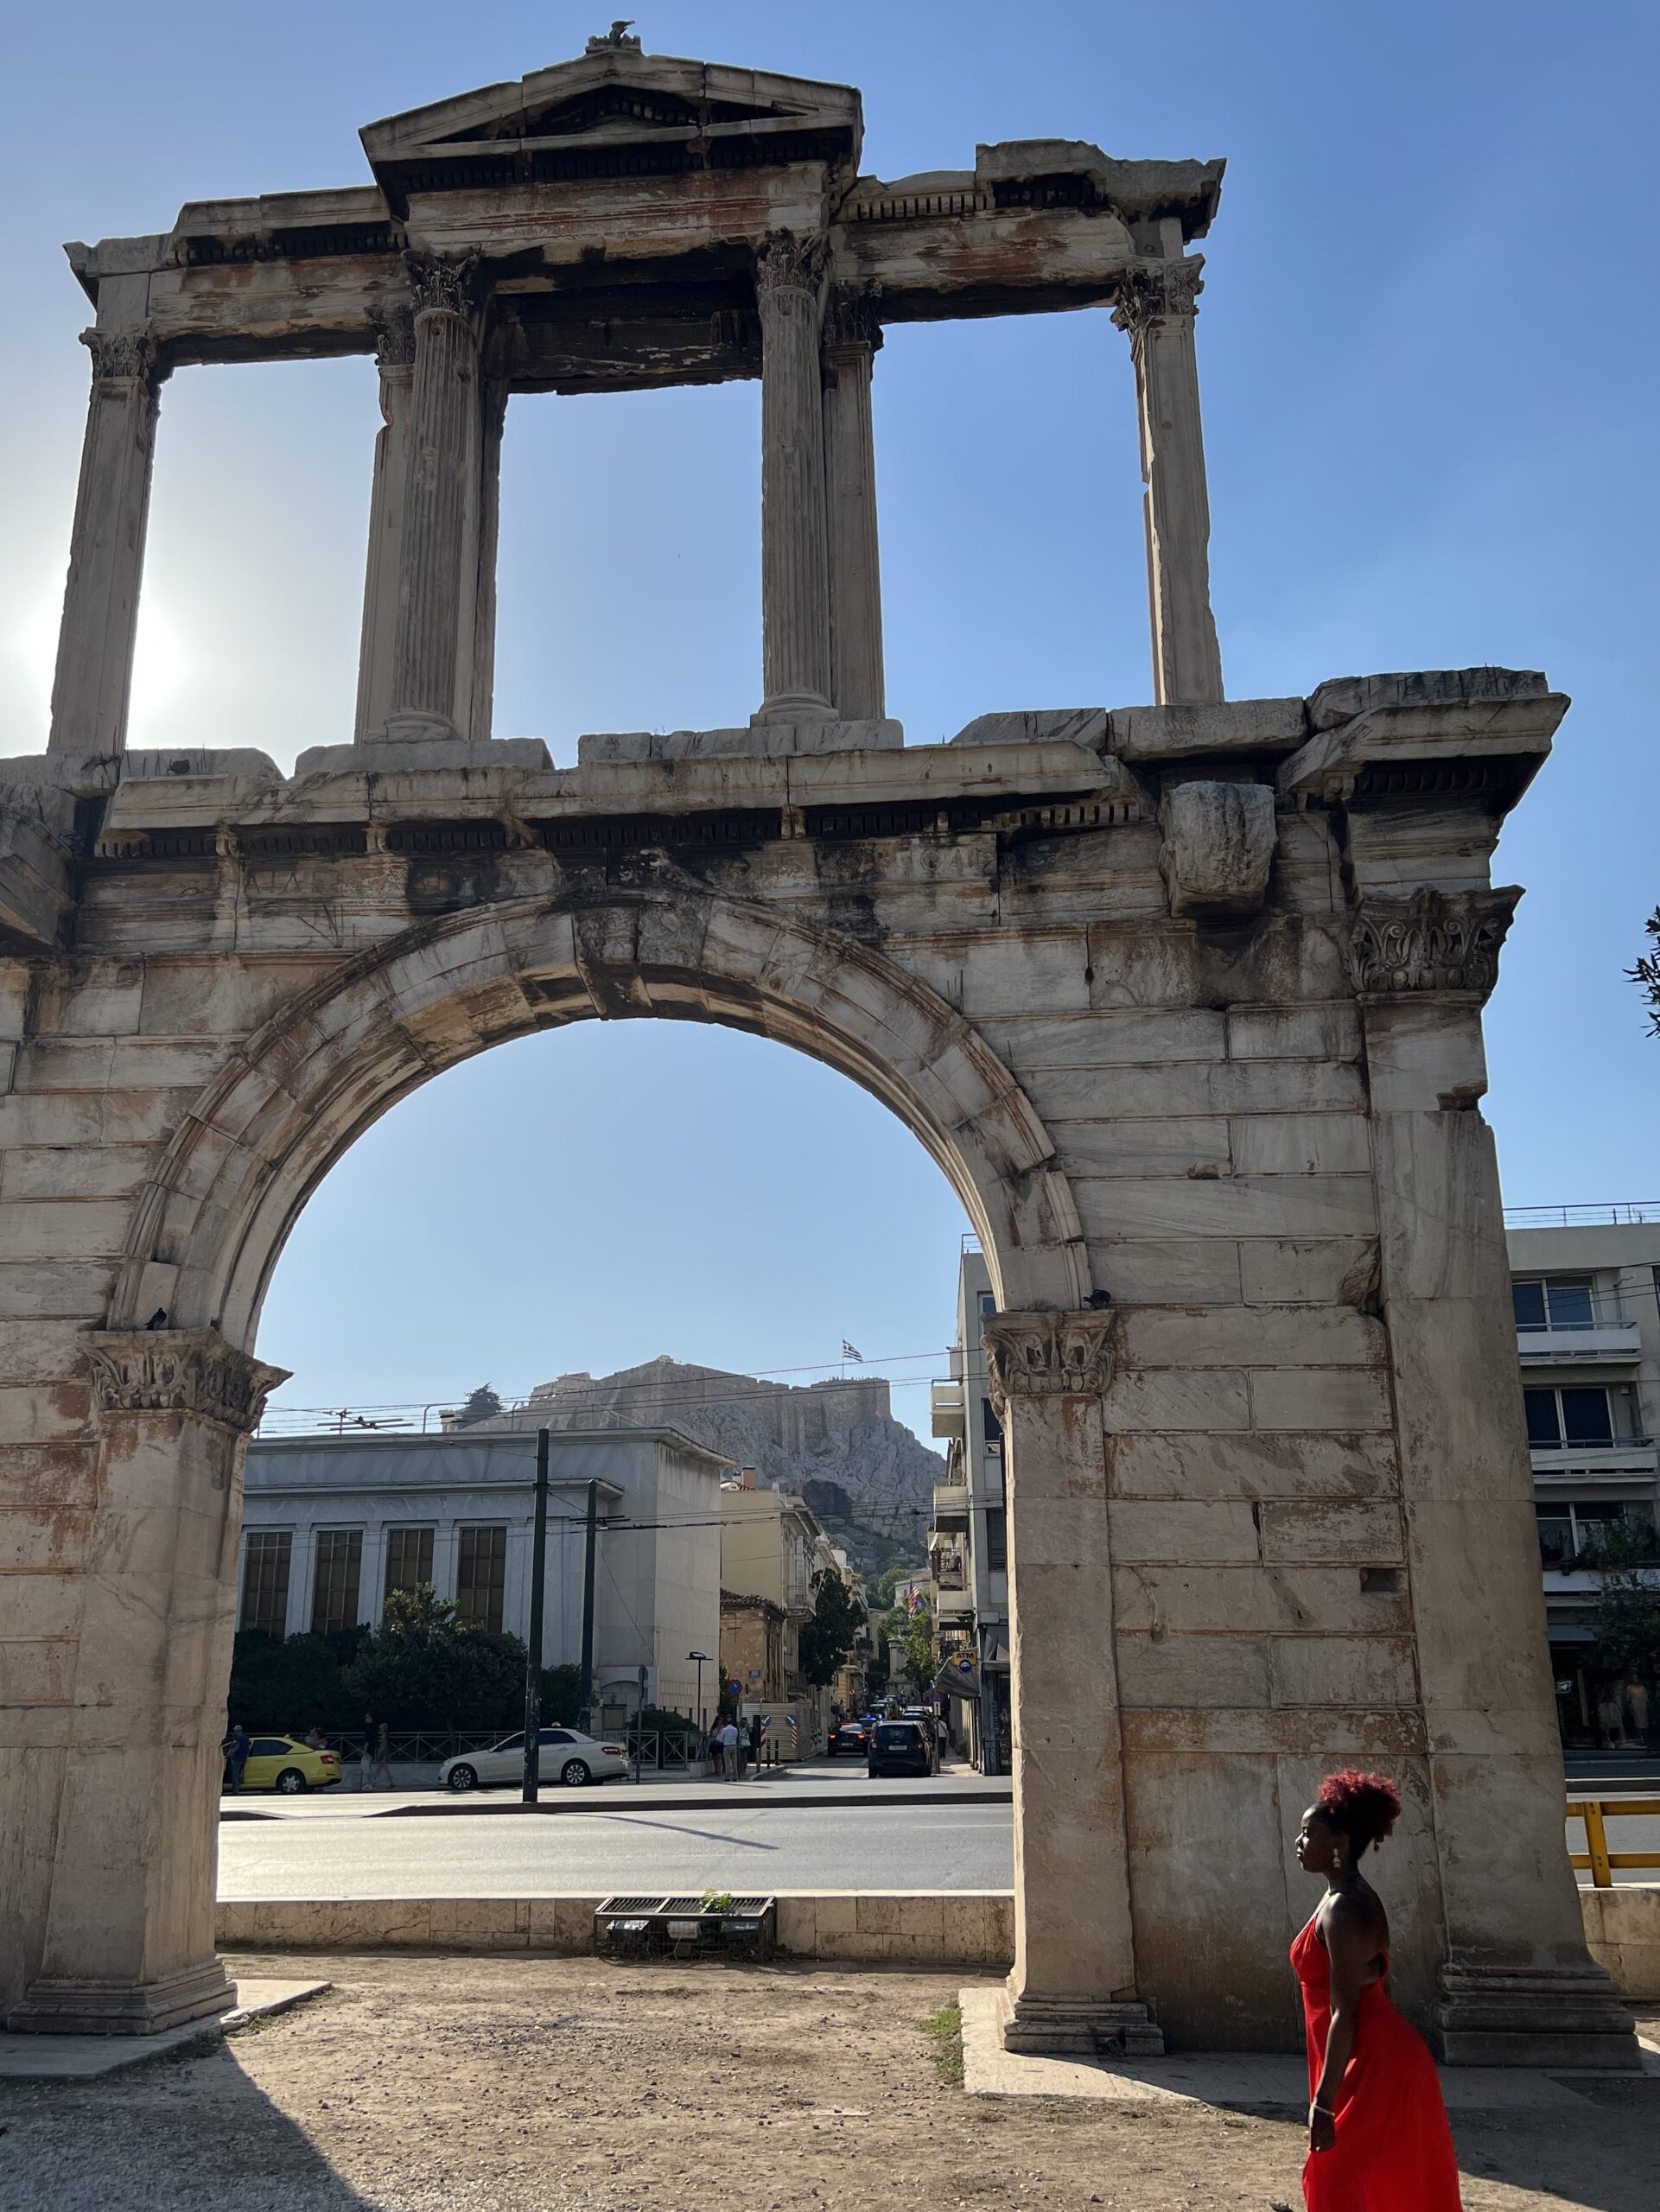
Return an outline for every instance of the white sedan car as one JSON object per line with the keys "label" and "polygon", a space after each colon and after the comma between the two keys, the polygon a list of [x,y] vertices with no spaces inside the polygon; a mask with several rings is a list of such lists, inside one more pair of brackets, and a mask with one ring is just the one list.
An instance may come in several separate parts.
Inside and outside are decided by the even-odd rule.
{"label": "white sedan car", "polygon": [[[624,1776],[629,1771],[626,1747],[620,1742],[603,1742],[573,1729],[552,1726],[539,1731],[541,1780],[575,1787]],[[440,1785],[455,1793],[523,1783],[525,1737],[523,1730],[485,1751],[458,1755],[443,1762],[439,1770]]]}

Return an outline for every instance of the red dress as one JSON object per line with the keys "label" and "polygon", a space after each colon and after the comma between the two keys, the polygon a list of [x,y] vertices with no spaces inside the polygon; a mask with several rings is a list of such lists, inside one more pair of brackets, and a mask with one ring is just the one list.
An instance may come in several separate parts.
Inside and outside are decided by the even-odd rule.
{"label": "red dress", "polygon": [[[1387,1990],[1387,1954],[1383,1977],[1361,1992],[1353,2051],[1332,2101],[1336,2140],[1331,2151],[1308,2153],[1302,2173],[1307,2212],[1461,2212],[1457,2164],[1434,2060],[1421,2037],[1393,2005]],[[1289,1957],[1301,1985],[1306,2025],[1311,2101],[1318,2090],[1331,2018],[1329,1957],[1311,1918],[1293,1944]]]}

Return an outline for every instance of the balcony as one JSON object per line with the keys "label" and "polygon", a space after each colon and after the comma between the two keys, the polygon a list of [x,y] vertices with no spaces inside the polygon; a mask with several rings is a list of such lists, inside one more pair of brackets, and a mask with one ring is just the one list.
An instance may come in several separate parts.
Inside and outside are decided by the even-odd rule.
{"label": "balcony", "polygon": [[931,1433],[934,1438],[967,1441],[967,1413],[964,1389],[961,1382],[934,1382],[931,1386]]}
{"label": "balcony", "polygon": [[971,1495],[967,1484],[945,1484],[934,1485],[932,1496],[932,1519],[934,1529],[942,1531],[967,1529]]}
{"label": "balcony", "polygon": [[938,1618],[942,1624],[947,1622],[960,1624],[973,1618],[973,1601],[971,1594],[966,1591],[940,1586],[938,1594]]}
{"label": "balcony", "polygon": [[1534,1443],[1530,1446],[1532,1471],[1536,1482],[1593,1480],[1599,1483],[1635,1481],[1651,1484],[1660,1468],[1660,1458],[1651,1440],[1640,1436],[1594,1446],[1570,1443],[1550,1445]]}
{"label": "balcony", "polygon": [[1549,1365],[1574,1365],[1615,1363],[1633,1363],[1641,1357],[1641,1338],[1637,1324],[1625,1321],[1612,1300],[1606,1300],[1593,1322],[1586,1325],[1518,1327],[1517,1333],[1518,1356],[1523,1369]]}

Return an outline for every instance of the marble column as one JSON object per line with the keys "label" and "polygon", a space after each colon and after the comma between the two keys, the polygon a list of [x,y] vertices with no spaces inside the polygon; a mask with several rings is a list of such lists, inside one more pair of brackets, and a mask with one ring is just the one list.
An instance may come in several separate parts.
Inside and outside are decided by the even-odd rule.
{"label": "marble column", "polygon": [[826,246],[823,238],[772,232],[757,257],[756,289],[762,333],[762,558],[764,701],[753,720],[760,724],[832,718],[831,672],[820,336]]}
{"label": "marble column", "polygon": [[474,620],[474,661],[468,734],[476,741],[487,740],[492,736],[496,635],[500,463],[509,385],[504,377],[487,374],[481,378],[478,552]]}
{"label": "marble column", "polygon": [[396,704],[393,692],[403,534],[407,489],[415,350],[412,310],[398,307],[380,321],[377,355],[382,425],[375,448],[355,728],[358,742],[372,731],[383,729]]}
{"label": "marble column", "polygon": [[165,375],[155,339],[144,329],[115,332],[92,329],[81,334],[92,356],[93,369],[52,702],[49,750],[111,756],[124,750],[152,468],[159,385]]}
{"label": "marble column", "polygon": [[[1407,1536],[1407,1569],[1426,1738],[1444,1942],[1436,2029],[1449,2063],[1635,2069],[1639,2062],[1629,2012],[1587,1951],[1579,1896],[1563,1844],[1561,1761],[1541,1586],[1532,1478],[1522,1410],[1498,1172],[1491,1134],[1475,1105],[1486,1084],[1479,1019],[1517,893],[1390,887],[1364,894],[1350,911],[1350,951],[1364,1034],[1380,1238],[1380,1298],[1389,1344]],[[1388,857],[1371,853],[1370,818],[1358,817],[1358,864],[1369,872]],[[1417,808],[1412,834],[1421,839],[1426,810]]]}
{"label": "marble column", "polygon": [[1112,319],[1130,338],[1137,387],[1155,700],[1159,704],[1214,702],[1224,698],[1219,652],[1210,601],[1208,550],[1210,525],[1195,350],[1196,302],[1202,285],[1200,257],[1169,261],[1145,259],[1123,279]]}
{"label": "marble column", "polygon": [[1015,1961],[1004,1998],[1003,2041],[1010,2050],[1158,2055],[1163,2038],[1136,1995],[1113,1614],[1102,1399],[1112,1376],[1113,1315],[1092,1310],[1072,1313],[1012,1313],[987,1319],[983,1333],[989,1394],[1005,1433],[1014,1787]]}
{"label": "marble column", "polygon": [[56,1826],[41,1962],[7,2025],[40,2032],[145,2034],[229,2009],[235,1992],[215,1951],[213,1923],[221,1743],[233,1631],[245,1439],[258,1424],[268,1392],[286,1377],[205,1330],[94,1332],[87,1335],[99,1452],[96,1522],[84,1584],[73,1681],[70,1745]]}
{"label": "marble column", "polygon": [[871,396],[874,355],[883,341],[874,301],[832,297],[825,326],[824,397],[832,698],[838,715],[845,719],[882,718],[886,712],[874,438]]}
{"label": "marble column", "polygon": [[386,729],[370,732],[399,740],[465,737],[470,730],[480,517],[480,449],[482,425],[479,382],[480,340],[476,256],[448,258],[411,251],[405,256],[414,298],[414,354],[408,480],[402,536],[393,677],[394,709]]}

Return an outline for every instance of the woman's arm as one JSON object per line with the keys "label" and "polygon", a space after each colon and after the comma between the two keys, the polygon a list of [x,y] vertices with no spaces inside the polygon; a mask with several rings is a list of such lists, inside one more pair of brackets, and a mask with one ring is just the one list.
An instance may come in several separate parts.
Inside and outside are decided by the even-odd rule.
{"label": "woman's arm", "polygon": [[1310,2145],[1314,2152],[1331,2148],[1335,2139],[1334,2114],[1336,2096],[1353,2050],[1360,1998],[1377,1944],[1371,1914],[1355,1901],[1340,1897],[1334,1901],[1323,1931],[1330,1966],[1331,2016],[1323,2065],[1310,2113]]}

